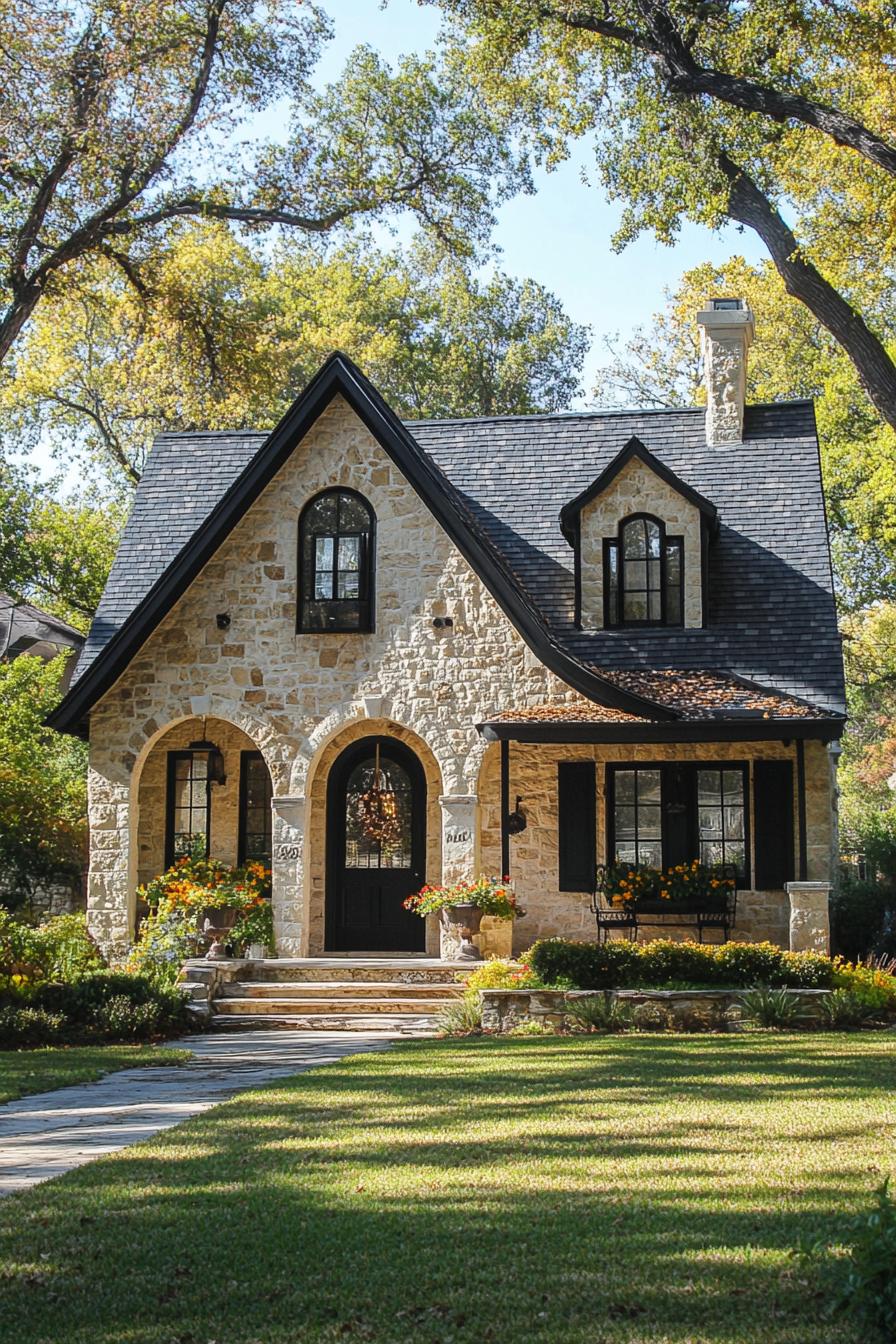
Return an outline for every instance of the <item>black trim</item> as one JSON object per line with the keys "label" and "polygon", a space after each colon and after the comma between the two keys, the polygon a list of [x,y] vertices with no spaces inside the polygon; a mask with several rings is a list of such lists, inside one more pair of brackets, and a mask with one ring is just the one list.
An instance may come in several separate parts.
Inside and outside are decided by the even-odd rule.
{"label": "black trim", "polygon": [[[246,846],[247,836],[248,788],[248,770],[253,761],[261,761],[267,775],[271,798],[273,794],[273,784],[262,752],[255,750],[242,750],[240,754],[240,767],[238,809],[238,851],[237,862],[240,867],[247,862]],[[269,814],[268,833],[272,837],[272,818]],[[272,844],[271,851],[267,855],[267,864],[270,868],[272,861]],[[252,856],[254,861],[258,856]],[[268,808],[270,814],[270,801]]]}
{"label": "black trim", "polygon": [[492,544],[474,527],[446,477],[433,464],[372,385],[348,357],[337,351],[327,360],[233,484],[73,688],[46,721],[48,726],[63,732],[84,732],[90,709],[116,681],[140,647],[188,587],[337,394],[343,397],[411,484],[537,658],[571,687],[606,705],[671,721],[681,717],[677,712],[620,689],[563,650],[528,601]]}
{"label": "black trim", "polygon": [[[207,753],[195,752],[188,749],[168,751],[166,766],[166,804],[164,841],[165,869],[170,868],[175,861],[174,848],[174,821],[176,770],[176,761],[186,759],[192,761],[196,755],[206,755]],[[206,856],[211,853],[211,786],[207,775],[206,784]]]}
{"label": "black trim", "polygon": [[[697,775],[699,771],[738,771],[742,774],[744,807],[744,861],[742,878],[737,878],[740,889],[750,889],[752,868],[751,856],[752,834],[751,816],[753,803],[749,762],[743,760],[647,761],[632,761],[608,762],[605,767],[605,823],[607,864],[615,861],[615,778],[618,771],[659,770],[661,777],[661,841],[664,867],[699,858],[699,802],[697,792]],[[685,799],[686,813],[681,817],[668,811],[668,790],[679,790],[683,787],[686,793]]]}
{"label": "black trim", "polygon": [[[684,539],[681,535],[668,535],[664,521],[656,515],[644,512],[636,512],[619,519],[616,536],[603,539],[603,620],[605,629],[629,629],[682,628],[684,624],[685,582],[684,566],[685,562]],[[639,561],[626,561],[623,534],[625,528],[634,522],[650,522],[658,528],[660,540],[660,582],[659,587],[661,614],[659,620],[626,620],[624,615],[626,586],[625,576],[627,564]],[[671,623],[668,618],[668,551],[671,546],[677,550],[679,559],[679,620]],[[612,618],[610,608],[610,557],[614,548],[616,552],[617,579],[616,592],[616,619]],[[649,602],[650,590],[649,585],[644,591]],[[580,590],[576,601],[581,606]],[[649,564],[649,557],[645,557],[645,564]]]}
{"label": "black trim", "polygon": [[796,745],[797,779],[798,834],[799,838],[799,881],[806,881],[808,864],[807,845],[806,783],[805,766],[805,748],[803,740],[797,740]]}
{"label": "black trim", "polygon": [[511,741],[560,744],[587,743],[632,743],[697,742],[816,740],[827,742],[838,740],[843,734],[844,718],[768,720],[758,716],[752,721],[713,720],[670,723],[651,722],[639,723],[539,722],[517,723],[496,721],[479,723],[476,728],[487,741]]}
{"label": "black trim", "polygon": [[582,509],[606,489],[630,461],[636,457],[656,475],[679,494],[697,507],[704,516],[713,532],[718,528],[717,507],[691,487],[649,451],[640,439],[633,435],[610,463],[586,489],[562,507],[560,514],[560,525],[564,535],[571,546],[576,544],[576,524]]}
{"label": "black trim", "polygon": [[596,809],[596,764],[592,761],[557,762],[558,871],[559,890],[563,892],[593,892],[597,862]]}
{"label": "black trim", "polygon": [[[296,626],[297,633],[310,633],[314,634],[339,633],[367,634],[375,631],[376,514],[368,499],[359,492],[349,487],[332,486],[318,492],[305,503],[299,515],[298,528]],[[305,573],[303,556],[304,530],[308,512],[317,502],[328,496],[335,496],[337,500],[337,531],[334,535],[337,541],[341,537],[355,535],[361,537],[359,564],[359,597],[355,600],[359,607],[359,625],[328,624],[322,627],[304,623],[303,616],[306,602],[315,601],[305,592],[308,577]],[[342,494],[357,500],[367,513],[368,525],[366,533],[340,532],[338,526],[338,498]],[[334,577],[338,558],[338,543],[334,548]],[[316,570],[312,566],[310,578],[312,592]],[[336,607],[345,599],[329,599]]]}
{"label": "black trim", "polygon": [[500,747],[500,796],[501,818],[501,878],[509,879],[511,875],[510,870],[510,834],[508,825],[510,792],[509,787],[509,741],[503,740]]}

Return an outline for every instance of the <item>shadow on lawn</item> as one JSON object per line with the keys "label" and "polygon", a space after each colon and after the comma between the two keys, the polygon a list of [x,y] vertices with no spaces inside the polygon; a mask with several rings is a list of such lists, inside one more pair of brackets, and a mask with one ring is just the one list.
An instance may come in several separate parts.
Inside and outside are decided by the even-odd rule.
{"label": "shadow on lawn", "polygon": [[[820,1272],[805,1275],[787,1253],[801,1238],[830,1237],[874,1183],[874,1147],[852,1100],[891,1093],[895,1070],[890,1042],[838,1054],[800,1038],[761,1052],[723,1038],[717,1062],[689,1041],[423,1042],[337,1064],[261,1094],[247,1095],[158,1139],[150,1150],[136,1148],[4,1206],[7,1276],[0,1313],[22,1344],[44,1341],[311,1344],[347,1340],[520,1344],[655,1344],[836,1344],[854,1336],[822,1313],[829,1291]],[[748,1103],[766,1097],[798,1110],[781,1136]],[[822,1097],[828,1110],[822,1122],[813,1103]]]}

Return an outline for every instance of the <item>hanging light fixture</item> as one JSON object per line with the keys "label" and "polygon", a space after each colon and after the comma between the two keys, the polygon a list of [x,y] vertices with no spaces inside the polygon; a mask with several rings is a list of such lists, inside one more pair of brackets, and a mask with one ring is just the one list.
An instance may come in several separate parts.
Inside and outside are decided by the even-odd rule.
{"label": "hanging light fixture", "polygon": [[397,798],[395,792],[384,787],[385,777],[380,765],[380,745],[376,743],[374,778],[371,787],[361,794],[358,799],[358,814],[363,832],[368,839],[382,846],[395,841],[399,838],[401,829],[398,814]]}
{"label": "hanging light fixture", "polygon": [[226,775],[223,754],[218,746],[206,738],[206,720],[203,716],[202,725],[202,737],[189,743],[189,750],[196,753],[205,753],[207,758],[207,777],[209,784],[223,785],[226,781]]}

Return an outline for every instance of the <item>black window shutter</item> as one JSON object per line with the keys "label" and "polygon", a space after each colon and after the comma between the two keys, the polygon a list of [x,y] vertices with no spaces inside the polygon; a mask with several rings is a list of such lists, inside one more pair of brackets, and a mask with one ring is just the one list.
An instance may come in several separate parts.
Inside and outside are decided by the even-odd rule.
{"label": "black window shutter", "polygon": [[596,771],[595,762],[558,762],[558,821],[559,889],[563,891],[593,892],[595,883],[596,857]]}
{"label": "black window shutter", "polygon": [[755,885],[758,890],[780,890],[794,875],[793,768],[790,761],[755,761],[754,768]]}

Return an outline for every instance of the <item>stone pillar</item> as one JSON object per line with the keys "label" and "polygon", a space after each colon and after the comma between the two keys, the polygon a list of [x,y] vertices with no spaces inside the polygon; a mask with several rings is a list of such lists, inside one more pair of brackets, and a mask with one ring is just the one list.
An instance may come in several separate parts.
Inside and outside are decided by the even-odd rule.
{"label": "stone pillar", "polygon": [[304,856],[306,800],[304,796],[281,796],[272,798],[272,900],[275,936],[275,954],[281,957],[297,957],[304,954],[305,921],[304,916]]}
{"label": "stone pillar", "polygon": [[136,902],[135,886],[136,868],[131,849],[131,830],[136,838],[136,797],[134,801],[135,817],[130,816],[130,779],[114,778],[119,769],[106,769],[94,756],[88,774],[89,864],[87,887],[87,917],[88,927],[105,955],[113,961],[123,959],[133,937]]}
{"label": "stone pillar", "polygon": [[479,859],[479,800],[477,795],[443,795],[439,800],[442,810],[442,881],[446,883],[473,879],[478,875]]}
{"label": "stone pillar", "polygon": [[817,881],[796,881],[785,884],[790,900],[790,951],[813,951],[828,955],[830,950],[829,895],[831,889],[828,883]]}

